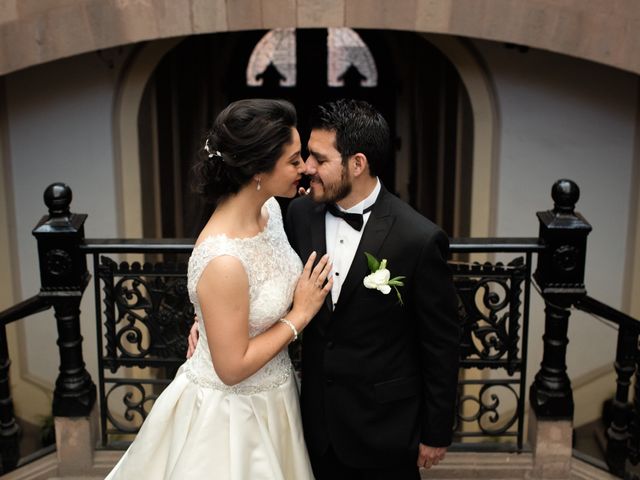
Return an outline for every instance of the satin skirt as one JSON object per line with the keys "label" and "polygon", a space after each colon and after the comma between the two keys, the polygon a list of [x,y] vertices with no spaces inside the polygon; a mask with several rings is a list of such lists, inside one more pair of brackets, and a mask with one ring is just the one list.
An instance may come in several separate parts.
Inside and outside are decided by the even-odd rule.
{"label": "satin skirt", "polygon": [[251,395],[240,395],[203,387],[191,382],[181,368],[176,377],[157,400],[134,441],[118,463],[105,479],[110,480],[176,480],[195,479],[230,480],[305,480],[313,478],[302,430],[298,395],[293,372],[284,384],[274,389]]}

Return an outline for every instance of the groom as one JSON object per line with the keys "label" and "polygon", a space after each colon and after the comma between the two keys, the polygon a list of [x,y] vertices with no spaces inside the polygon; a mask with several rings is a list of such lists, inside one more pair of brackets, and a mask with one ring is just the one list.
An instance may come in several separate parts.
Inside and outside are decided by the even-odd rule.
{"label": "groom", "polygon": [[[325,304],[303,333],[301,407],[306,441],[316,480],[367,479],[393,480],[419,479],[418,466],[430,467],[442,460],[451,441],[456,399],[460,326],[456,311],[456,297],[447,263],[448,239],[442,230],[386,190],[375,175],[390,155],[390,131],[385,119],[369,103],[351,100],[340,100],[319,107],[313,120],[306,168],[311,180],[311,193],[290,203],[287,216],[288,237],[293,247],[304,260],[314,250],[320,255],[328,252],[333,263],[333,288]],[[365,286],[364,279],[371,273],[365,253],[374,256],[373,269],[386,267],[392,277],[401,276],[403,285],[385,286],[386,272],[381,272]],[[376,265],[376,261],[386,260],[386,265]]]}

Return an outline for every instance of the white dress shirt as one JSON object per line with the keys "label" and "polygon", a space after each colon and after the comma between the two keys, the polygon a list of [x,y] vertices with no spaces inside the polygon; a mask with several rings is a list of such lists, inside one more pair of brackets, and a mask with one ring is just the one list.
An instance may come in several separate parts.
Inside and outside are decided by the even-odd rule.
{"label": "white dress shirt", "polygon": [[[336,217],[327,212],[325,216],[326,240],[327,252],[332,263],[333,284],[331,294],[332,301],[334,308],[338,301],[342,286],[352,263],[363,233],[371,213],[372,212],[368,212],[363,215],[363,227],[359,232],[351,227],[344,219]],[[362,201],[350,208],[346,210],[336,205],[340,210],[349,213],[357,213],[362,214],[364,210],[374,204],[381,190],[381,184],[376,177],[376,185],[370,195]]]}

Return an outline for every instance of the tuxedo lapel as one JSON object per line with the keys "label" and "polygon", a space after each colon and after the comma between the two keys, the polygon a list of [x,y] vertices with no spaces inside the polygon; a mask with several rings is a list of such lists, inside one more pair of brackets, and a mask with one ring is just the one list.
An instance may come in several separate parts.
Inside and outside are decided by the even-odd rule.
{"label": "tuxedo lapel", "polygon": [[336,306],[336,311],[346,304],[358,285],[362,283],[365,276],[369,274],[368,264],[366,259],[365,252],[369,253],[379,258],[379,252],[394,222],[394,217],[391,212],[388,204],[385,200],[386,192],[383,188],[367,222],[347,276],[341,290],[339,298]]}
{"label": "tuxedo lapel", "polygon": [[[319,258],[326,253],[326,240],[325,217],[325,208],[324,204],[316,204],[313,209],[311,221],[311,250],[316,252]],[[306,262],[305,258],[302,262]]]}
{"label": "tuxedo lapel", "polygon": [[[326,208],[325,204],[316,204],[314,207],[311,220],[311,251],[316,251],[318,260],[327,252],[326,241],[326,228],[325,224]],[[325,298],[324,306],[331,312],[333,310],[332,305],[331,294],[329,293]],[[305,258],[302,262],[306,262]]]}

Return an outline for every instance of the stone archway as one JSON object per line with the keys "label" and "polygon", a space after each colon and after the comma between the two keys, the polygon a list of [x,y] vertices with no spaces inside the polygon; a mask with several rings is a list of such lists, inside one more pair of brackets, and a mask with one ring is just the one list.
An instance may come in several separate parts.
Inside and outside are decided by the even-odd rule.
{"label": "stone archway", "polygon": [[337,26],[360,28],[392,29],[460,36],[519,44],[585,59],[630,71],[640,74],[640,58],[636,54],[640,39],[637,23],[640,18],[640,4],[623,0],[612,0],[608,2],[577,2],[573,0],[516,0],[505,2],[490,0],[399,0],[392,3],[385,0],[326,0],[322,2],[311,0],[176,0],[169,2],[162,0],[57,0],[37,1],[7,0],[0,10],[0,75],[49,61],[96,50],[145,41],[214,32],[285,27],[303,28]]}

